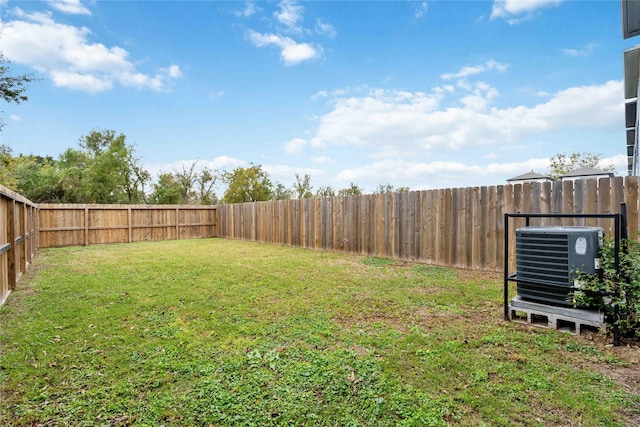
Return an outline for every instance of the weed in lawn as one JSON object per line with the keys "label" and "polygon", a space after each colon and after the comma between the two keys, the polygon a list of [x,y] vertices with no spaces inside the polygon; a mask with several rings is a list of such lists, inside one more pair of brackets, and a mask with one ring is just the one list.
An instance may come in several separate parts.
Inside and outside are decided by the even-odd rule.
{"label": "weed in lawn", "polygon": [[437,267],[438,266],[420,265],[422,264],[414,266],[412,270],[421,275],[434,279],[455,279],[456,275],[455,271],[449,268]]}
{"label": "weed in lawn", "polygon": [[398,263],[397,261],[392,259],[386,258],[370,257],[366,257],[361,260],[362,264],[373,267],[384,267],[397,265]]}

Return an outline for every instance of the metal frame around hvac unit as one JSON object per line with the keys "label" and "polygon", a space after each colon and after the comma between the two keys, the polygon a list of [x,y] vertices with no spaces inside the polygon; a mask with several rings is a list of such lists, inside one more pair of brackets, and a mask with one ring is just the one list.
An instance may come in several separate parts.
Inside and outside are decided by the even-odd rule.
{"label": "metal frame around hvac unit", "polygon": [[[621,213],[609,214],[520,214],[522,213],[512,214],[508,213],[504,214],[504,269],[503,273],[504,287],[504,320],[509,322],[509,282],[518,281],[517,271],[509,275],[509,249],[510,233],[509,220],[512,218],[525,218],[525,226],[529,227],[531,218],[563,218],[586,219],[600,218],[601,219],[614,219],[614,238],[615,260],[615,267],[617,276],[620,276],[620,261],[619,256],[622,240],[627,238],[626,209],[626,203],[621,203]],[[617,332],[614,329],[614,340],[616,344],[620,341]]]}

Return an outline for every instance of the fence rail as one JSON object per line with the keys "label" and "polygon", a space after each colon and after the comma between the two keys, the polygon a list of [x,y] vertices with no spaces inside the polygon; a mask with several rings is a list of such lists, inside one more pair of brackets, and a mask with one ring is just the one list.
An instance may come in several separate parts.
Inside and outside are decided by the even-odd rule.
{"label": "fence rail", "polygon": [[[261,202],[218,206],[219,237],[355,253],[365,255],[423,262],[432,264],[490,271],[502,271],[504,260],[504,213],[595,213],[600,214],[619,213],[621,203],[626,202],[630,236],[637,236],[638,224],[638,177],[630,176],[584,180],[446,189],[371,195]],[[530,225],[581,225],[602,226],[610,236],[614,224],[606,219],[537,218]],[[515,228],[524,225],[524,220],[518,219],[511,225]],[[516,260],[509,259],[510,266]]]}
{"label": "fence rail", "polygon": [[216,206],[154,205],[95,205],[73,204],[40,204],[39,209],[39,248],[110,243],[129,243],[133,242],[184,239],[216,236]]}
{"label": "fence rail", "polygon": [[16,284],[31,263],[32,259],[35,255],[38,244],[38,209],[37,205],[16,193],[0,185],[0,305],[2,305],[11,292],[16,289]]}

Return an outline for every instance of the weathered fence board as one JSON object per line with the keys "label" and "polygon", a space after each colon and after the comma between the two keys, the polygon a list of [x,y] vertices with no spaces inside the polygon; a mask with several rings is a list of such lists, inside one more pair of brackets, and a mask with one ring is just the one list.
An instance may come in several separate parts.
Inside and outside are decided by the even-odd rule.
{"label": "weathered fence board", "polygon": [[[39,209],[39,244],[40,248],[113,243],[125,243],[145,241],[153,241],[207,237],[215,237],[217,233],[217,225],[216,207],[208,206],[144,205],[106,205],[40,204]],[[225,227],[233,223],[233,218],[225,218]],[[238,215],[243,222],[245,215]]]}
{"label": "weathered fence board", "polygon": [[[626,202],[630,235],[635,237],[640,224],[639,205],[639,182],[637,177],[617,177],[585,180],[431,190],[383,194],[253,203],[254,209],[240,208],[235,205],[218,205],[218,236],[227,238],[262,241],[272,243],[418,261],[436,265],[451,266],[491,271],[502,271],[504,263],[504,213],[619,213],[621,202]],[[608,235],[612,233],[613,223],[606,219],[575,220],[571,219],[541,218],[531,220],[531,225],[597,225],[603,227]],[[509,227],[510,232],[525,225],[525,219],[512,217]],[[514,240],[509,237],[511,265],[515,262]],[[256,224],[250,231],[232,224]]]}
{"label": "weathered fence board", "polygon": [[2,305],[11,292],[16,289],[17,282],[30,265],[38,247],[38,209],[37,205],[16,193],[0,185],[0,305]]}

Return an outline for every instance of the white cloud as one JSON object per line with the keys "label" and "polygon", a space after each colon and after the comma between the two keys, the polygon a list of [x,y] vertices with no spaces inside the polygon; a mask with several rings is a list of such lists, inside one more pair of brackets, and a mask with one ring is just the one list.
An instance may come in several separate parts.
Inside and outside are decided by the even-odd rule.
{"label": "white cloud", "polygon": [[[600,85],[586,86],[570,88],[557,93],[546,103],[537,105],[525,112],[531,120],[539,120],[544,124],[543,128],[558,128],[574,126],[580,126],[586,128],[608,128],[617,127],[624,116],[624,105],[622,101],[623,85],[622,81],[610,81]],[[516,109],[507,109],[505,114],[509,114]]]}
{"label": "white cloud", "polygon": [[580,56],[584,56],[582,55],[581,55],[581,51],[574,49],[566,49],[566,48],[561,51],[567,56],[575,57]]}
{"label": "white cloud", "polygon": [[422,126],[419,122],[430,114],[435,113],[441,99],[441,95],[428,95],[420,92],[415,93],[373,90],[367,96],[338,98],[334,103],[333,110],[320,118],[318,129],[315,136],[311,141],[312,146],[320,147],[326,144],[353,145],[378,145],[382,146],[396,143],[396,135],[403,135],[398,139],[409,138],[413,141],[420,137]]}
{"label": "white cloud", "polygon": [[327,91],[322,90],[311,96],[310,100],[316,100],[324,98],[326,98],[329,96],[329,92]]}
{"label": "white cloud", "polygon": [[240,17],[245,17],[247,18],[252,16],[256,13],[260,11],[261,9],[257,7],[251,2],[247,2],[244,9],[237,11],[233,12],[234,15]]}
{"label": "white cloud", "polygon": [[352,90],[349,89],[338,89],[330,92],[328,91],[323,90],[318,92],[310,97],[310,100],[315,101],[320,99],[332,97],[334,98],[343,96],[347,94]]}
{"label": "white cloud", "polygon": [[337,32],[334,26],[328,23],[324,23],[319,19],[316,20],[316,25],[315,30],[317,34],[323,35],[327,35],[327,36],[332,38],[336,36]]}
{"label": "white cloud", "polygon": [[15,114],[11,114],[10,116],[10,120],[13,121],[20,121],[22,120],[21,117]]}
{"label": "white cloud", "polygon": [[[519,162],[482,164],[467,164],[456,161],[438,161],[424,162],[412,160],[394,159],[380,160],[355,168],[344,169],[338,173],[337,180],[343,183],[356,182],[369,188],[373,188],[382,182],[391,182],[417,190],[437,188],[466,187],[476,185],[480,182],[500,182],[506,184],[506,179],[529,170],[546,170],[550,159],[544,158],[534,158]],[[474,182],[469,182],[465,177],[473,177]]]}
{"label": "white cloud", "polygon": [[495,0],[492,9],[491,19],[499,18],[503,18],[507,20],[509,24],[517,24],[525,20],[532,18],[537,11],[545,7],[556,6],[563,2],[565,0]]}
{"label": "white cloud", "polygon": [[626,155],[620,154],[622,155],[616,155],[611,157],[603,158],[600,163],[600,165],[605,166],[610,165],[614,167],[617,172],[622,173],[626,173],[628,168],[627,159]]}
{"label": "white cloud", "polygon": [[334,26],[319,19],[316,19],[314,31],[302,26],[305,9],[295,0],[282,0],[278,5],[278,10],[272,14],[278,23],[274,32],[267,33],[249,30],[245,33],[247,39],[257,47],[261,47],[273,45],[280,49],[281,58],[286,65],[294,65],[302,62],[321,57],[323,53],[322,46],[316,43],[302,42],[295,40],[304,37],[308,37],[316,34],[331,37],[335,37],[337,33]]}
{"label": "white cloud", "polygon": [[212,170],[231,170],[242,166],[246,166],[247,162],[232,157],[226,156],[219,156],[209,161],[202,161],[203,165]]}
{"label": "white cloud", "polygon": [[485,83],[480,82],[473,85],[469,85],[468,89],[471,93],[461,98],[460,103],[470,110],[477,111],[482,111],[486,109],[492,100],[498,96],[498,92],[496,89]]}
{"label": "white cloud", "polygon": [[278,4],[279,10],[274,12],[274,16],[280,24],[284,25],[288,31],[299,34],[302,33],[302,29],[299,25],[303,19],[304,7],[300,5],[294,0],[283,0]]}
{"label": "white cloud", "polygon": [[445,80],[458,79],[465,79],[468,77],[479,74],[484,72],[496,70],[501,72],[505,71],[508,67],[507,65],[492,60],[477,66],[466,66],[462,68],[462,69],[455,73],[450,73],[442,74],[440,77]]}
{"label": "white cloud", "polygon": [[172,65],[167,69],[161,69],[171,78],[178,78],[182,77],[182,73],[178,65]]}
{"label": "white cloud", "polygon": [[458,105],[444,105],[444,95],[436,90],[431,93],[371,90],[366,96],[341,97],[334,100],[331,111],[320,117],[315,134],[310,139],[311,146],[317,148],[333,145],[346,145],[382,149],[393,147],[399,151],[428,153],[439,151],[490,145],[497,147],[510,146],[516,141],[550,132],[579,127],[583,129],[616,129],[624,113],[621,81],[611,81],[606,84],[571,88],[558,92],[544,102],[530,107],[522,106],[501,109],[490,106],[498,91],[483,82],[473,85],[472,91],[453,103]]}
{"label": "white cloud", "polygon": [[326,156],[321,156],[312,158],[313,163],[322,164],[333,163],[333,161],[330,157]]}
{"label": "white cloud", "polygon": [[286,183],[290,181],[294,178],[296,173],[303,175],[307,174],[311,176],[316,176],[323,175],[323,172],[320,170],[312,168],[303,168],[294,166],[279,164],[264,164],[263,168],[270,176],[281,182]]}
{"label": "white cloud", "polygon": [[100,78],[90,74],[82,74],[74,72],[51,70],[49,74],[55,86],[78,90],[90,93],[97,93],[112,89],[114,83],[110,80],[105,78]]}
{"label": "white cloud", "polygon": [[288,154],[296,154],[302,152],[308,145],[307,140],[300,138],[295,138],[290,141],[286,143],[283,147],[284,152]]}
{"label": "white cloud", "polygon": [[314,59],[320,57],[322,52],[320,48],[307,43],[297,43],[291,38],[273,34],[263,34],[250,30],[246,33],[248,38],[256,47],[262,47],[272,45],[279,47],[281,51],[281,57],[285,65],[295,65],[301,62]]}
{"label": "white cloud", "polygon": [[156,176],[161,173],[169,173],[176,171],[189,170],[194,163],[196,163],[194,170],[201,171],[205,168],[209,169],[211,171],[219,170],[220,171],[225,170],[230,171],[238,167],[244,167],[248,165],[248,162],[229,156],[219,156],[211,160],[202,160],[198,159],[186,160],[182,160],[166,164],[157,164],[145,165],[145,167],[152,175]]}
{"label": "white cloud", "polygon": [[[531,170],[547,174],[549,157],[526,159],[529,154],[563,149],[555,143],[557,136],[578,128],[582,134],[578,138],[589,132],[608,133],[620,128],[624,110],[621,81],[610,81],[602,84],[569,88],[549,95],[533,105],[499,108],[493,105],[498,92],[493,86],[480,82],[469,82],[468,89],[457,88],[453,93],[437,87],[429,93],[367,89],[356,94],[347,91],[340,96],[333,96],[329,90],[321,94],[330,100],[331,109],[317,120],[317,129],[307,140],[314,149],[329,153],[332,146],[355,146],[361,154],[356,166],[343,169],[336,173],[333,185],[340,186],[353,181],[371,190],[381,183],[390,182],[397,186],[408,186],[413,189],[457,187],[503,183],[509,178]],[[613,164],[619,172],[626,172],[626,154],[604,159],[603,164]],[[499,162],[497,153],[506,152],[518,151],[519,161]],[[579,143],[577,139],[565,141],[568,145]],[[452,154],[456,156],[454,161],[449,160]],[[482,160],[494,162],[487,165]]]}
{"label": "white cloud", "polygon": [[47,3],[54,9],[60,12],[70,14],[91,15],[90,10],[83,5],[80,0],[47,0]]}
{"label": "white cloud", "polygon": [[563,54],[570,57],[582,57],[589,56],[594,50],[597,46],[597,44],[591,43],[580,49],[570,49],[568,48],[562,49]]}
{"label": "white cloud", "polygon": [[145,88],[157,91],[166,90],[170,81],[182,76],[179,68],[176,64],[160,70],[153,75],[140,72],[128,58],[129,54],[126,50],[117,46],[108,47],[100,43],[90,43],[91,31],[85,27],[77,27],[56,22],[49,13],[39,12],[28,14],[17,8],[12,11],[19,19],[6,22],[3,27],[2,41],[4,54],[9,60],[30,66],[40,72],[48,74],[56,86],[95,93],[111,89],[116,83],[141,89]]}
{"label": "white cloud", "polygon": [[428,6],[426,1],[421,1],[423,2],[420,2],[416,9],[414,16],[417,18],[422,18],[427,11],[428,10]]}
{"label": "white cloud", "polygon": [[[368,191],[372,191],[378,185],[385,182],[390,182],[397,186],[407,186],[412,190],[465,187],[488,185],[497,185],[506,184],[507,179],[529,171],[545,174],[549,172],[549,158],[545,157],[526,158],[520,161],[483,163],[478,162],[452,161],[422,161],[417,159],[387,156],[383,158],[354,167],[343,169],[337,173],[335,185],[340,186],[345,185],[350,182],[355,182],[362,186]],[[626,155],[616,155],[602,160],[602,165],[612,165],[622,173],[626,172],[627,164]]]}

